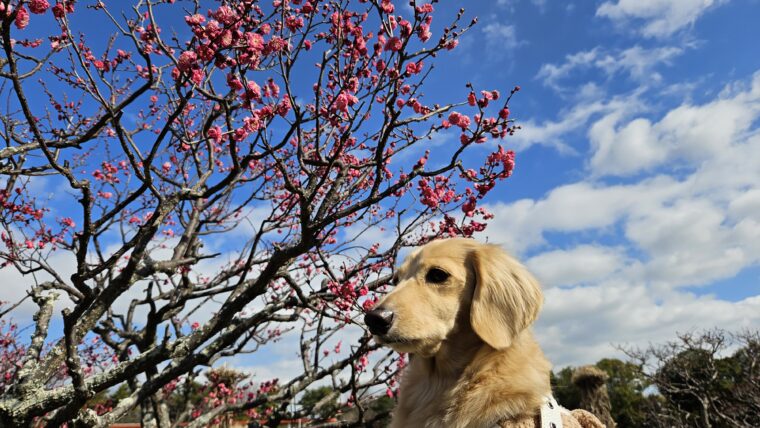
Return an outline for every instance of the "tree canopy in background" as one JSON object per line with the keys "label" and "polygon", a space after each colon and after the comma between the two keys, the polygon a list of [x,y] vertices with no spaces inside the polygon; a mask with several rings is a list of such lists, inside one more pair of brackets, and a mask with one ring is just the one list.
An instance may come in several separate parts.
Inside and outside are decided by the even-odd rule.
{"label": "tree canopy in background", "polygon": [[[760,337],[757,330],[734,334],[720,330],[683,334],[675,341],[646,348],[626,350],[630,360],[602,359],[595,365],[608,374],[607,386],[611,403],[612,416],[619,428],[647,427],[754,427],[760,419]],[[552,381],[557,400],[568,408],[580,407],[580,391],[571,381],[573,368],[567,367],[553,375]]]}

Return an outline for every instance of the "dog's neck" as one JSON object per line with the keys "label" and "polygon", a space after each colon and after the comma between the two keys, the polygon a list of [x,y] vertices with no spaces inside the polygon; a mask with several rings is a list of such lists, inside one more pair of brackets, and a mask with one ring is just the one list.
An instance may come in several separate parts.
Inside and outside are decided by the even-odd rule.
{"label": "dog's neck", "polygon": [[470,328],[469,330],[459,332],[456,336],[456,340],[448,340],[444,341],[436,354],[428,357],[416,356],[427,369],[428,374],[431,378],[452,379],[459,379],[468,365],[472,362],[475,356],[478,352],[485,344]]}
{"label": "dog's neck", "polygon": [[[514,343],[507,350],[497,350],[487,345],[474,334],[458,333],[456,341],[445,341],[435,355],[427,357],[414,355],[402,381],[399,405],[394,416],[393,427],[410,426],[444,426],[451,427],[492,426],[496,421],[531,415],[539,409],[545,395],[550,394],[549,375],[550,365],[543,356],[530,332],[526,331],[515,339]],[[418,413],[423,409],[416,407],[423,401],[429,403],[424,406],[431,414],[424,416]],[[420,416],[425,423],[420,424]]]}

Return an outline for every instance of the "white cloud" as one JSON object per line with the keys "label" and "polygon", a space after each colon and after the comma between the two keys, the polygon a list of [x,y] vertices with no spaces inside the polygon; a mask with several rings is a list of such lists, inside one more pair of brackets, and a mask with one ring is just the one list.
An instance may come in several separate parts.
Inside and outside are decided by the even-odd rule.
{"label": "white cloud", "polygon": [[599,47],[566,55],[564,62],[558,65],[548,63],[541,66],[536,78],[542,80],[543,84],[563,93],[569,91],[561,85],[561,81],[568,78],[575,72],[592,69],[602,70],[610,78],[616,74],[621,73],[627,74],[629,78],[645,86],[662,82],[662,76],[656,70],[657,66],[671,64],[672,60],[684,52],[684,47],[668,46],[648,49],[637,45],[630,48],[613,52],[608,52],[604,49]]}
{"label": "white cloud", "polygon": [[618,0],[617,3],[605,2],[596,10],[596,15],[608,18],[620,24],[631,20],[644,22],[640,30],[641,34],[648,37],[666,37],[688,26],[693,25],[696,20],[709,9],[727,2],[726,0]]}
{"label": "white cloud", "polygon": [[596,282],[621,269],[626,261],[626,257],[620,248],[615,248],[584,244],[568,250],[559,249],[542,253],[527,260],[525,264],[537,277],[545,287],[550,287],[562,285],[575,285],[588,282]]}
{"label": "white cloud", "polygon": [[569,109],[560,113],[559,118],[552,120],[537,121],[530,119],[517,121],[522,127],[514,136],[510,137],[511,146],[519,150],[523,150],[532,145],[537,144],[554,147],[562,153],[573,153],[577,151],[566,144],[567,138],[570,133],[579,131],[586,128],[591,120],[600,116],[623,111],[632,113],[639,110],[640,104],[637,98],[638,94],[620,97],[614,97],[609,100],[600,99],[601,94],[593,88],[589,88],[588,94],[591,98],[585,98]]}
{"label": "white cloud", "polygon": [[621,51],[617,56],[607,55],[597,61],[597,66],[605,70],[610,75],[617,72],[624,71],[628,73],[631,78],[639,81],[650,80],[658,81],[662,78],[660,74],[653,71],[654,67],[660,64],[671,64],[672,60],[683,53],[684,49],[680,47],[668,46],[650,49],[643,48],[638,45]]}
{"label": "white cloud", "polygon": [[734,219],[750,219],[757,222],[760,222],[760,189],[752,189],[740,195],[731,201],[728,208],[728,215]]}
{"label": "white cloud", "polygon": [[517,38],[515,25],[507,25],[496,22],[492,22],[485,25],[482,30],[486,37],[486,41],[492,50],[491,54],[496,54],[513,49],[519,46],[521,43]]}
{"label": "white cloud", "polygon": [[570,289],[555,288],[545,291],[546,303],[535,329],[539,342],[556,367],[594,363],[602,358],[614,356],[623,357],[616,346],[641,346],[673,339],[676,333],[719,327],[734,330],[758,325],[760,321],[760,296],[751,297],[738,302],[723,301],[710,296],[698,297],[690,293],[675,293],[665,296],[656,294],[643,285],[611,283],[605,283],[592,287],[577,287]]}
{"label": "white cloud", "polygon": [[536,7],[538,8],[541,13],[545,12],[547,4],[547,0],[531,0],[530,2]]}
{"label": "white cloud", "polygon": [[760,72],[754,76],[751,86],[745,90],[701,105],[684,104],[672,110],[656,123],[644,118],[638,118],[622,125],[620,121],[625,117],[615,110],[595,123],[589,132],[593,153],[590,164],[594,173],[602,175],[628,175],[651,169],[673,160],[682,160],[696,164],[713,159],[736,145],[738,140],[751,131],[752,124],[760,115]]}
{"label": "white cloud", "polygon": [[[664,175],[646,179],[634,184],[608,186],[586,182],[581,182],[560,186],[539,200],[525,199],[508,204],[495,204],[489,207],[496,217],[484,234],[493,242],[501,243],[514,252],[523,254],[544,248],[547,243],[546,233],[560,233],[582,243],[601,236],[622,239],[632,252],[644,254],[639,261],[628,261],[628,267],[619,274],[656,286],[678,287],[700,285],[735,275],[744,268],[760,263],[760,244],[756,238],[760,229],[756,213],[742,208],[757,202],[755,192],[741,198],[738,203],[731,205],[733,196],[749,192],[746,182],[740,181],[736,188],[731,181],[722,190],[705,192],[700,180],[702,173],[699,169],[681,181]],[[619,248],[594,248],[596,252],[582,245],[578,248],[541,254],[530,260],[531,267],[545,275],[551,285],[563,285],[586,281],[618,271],[614,264],[622,262]],[[577,264],[575,273],[569,274],[571,281],[563,282],[561,277],[572,264]],[[608,272],[595,265],[604,254],[610,264]],[[760,171],[760,155],[755,155],[756,168]],[[624,236],[618,236],[618,230],[624,230]]]}
{"label": "white cloud", "polygon": [[543,79],[545,85],[557,88],[557,84],[558,80],[565,78],[573,71],[579,68],[585,68],[593,64],[599,54],[599,47],[594,49],[566,55],[565,62],[559,65],[551,64],[543,64],[536,76],[537,79]]}
{"label": "white cloud", "polygon": [[[496,217],[483,235],[522,256],[529,268],[546,284],[546,306],[535,330],[546,351],[557,365],[591,363],[603,357],[617,355],[613,344],[641,345],[672,339],[677,332],[716,327],[735,329],[760,324],[760,296],[750,296],[734,303],[711,295],[696,296],[690,289],[732,278],[743,270],[760,265],[760,87],[760,72],[746,84],[731,84],[713,100],[697,105],[685,103],[653,119],[634,117],[627,108],[612,109],[596,121],[588,133],[592,143],[588,178],[554,188],[541,197],[490,205]],[[614,185],[605,181],[606,175],[628,175],[639,174]]]}
{"label": "white cloud", "polygon": [[622,185],[608,186],[582,181],[560,186],[552,190],[543,198],[537,200],[531,199],[522,199],[509,204],[497,203],[487,208],[496,215],[483,235],[519,254],[541,247],[546,242],[544,235],[548,232],[572,233],[591,231],[603,232],[637,212],[645,212],[656,208],[679,192],[681,184],[666,176],[658,176],[634,185]]}
{"label": "white cloud", "polygon": [[[32,275],[22,275],[12,266],[0,268],[0,282],[3,286],[0,301],[8,302],[6,308],[22,300],[33,287],[46,281],[51,281],[53,277],[43,271],[38,272]],[[65,251],[51,252],[44,262],[66,281],[75,271],[76,264],[74,255]],[[32,322],[32,317],[39,307],[28,297],[23,303],[9,314],[18,323],[24,325]],[[72,303],[66,296],[65,292],[58,291],[59,297],[54,306],[54,316],[58,316],[61,310]]]}
{"label": "white cloud", "polygon": [[718,205],[718,201],[711,201],[707,198],[680,198],[672,204],[630,221],[626,225],[626,236],[636,247],[646,252],[649,258],[642,273],[643,278],[655,285],[670,287],[685,285],[701,285],[736,275],[741,269],[756,264],[760,259],[757,252],[760,248],[753,238],[737,232],[736,225],[727,221],[724,210]]}
{"label": "white cloud", "polygon": [[[246,365],[240,361],[234,359],[230,361],[230,366],[234,367],[238,370],[249,375],[255,383],[277,379],[282,383],[286,383],[298,374],[303,372],[303,365],[300,359],[296,356],[291,356],[283,358],[279,358],[267,364]],[[292,345],[297,347],[297,343]]]}
{"label": "white cloud", "polygon": [[617,130],[615,129],[620,117],[620,113],[616,112],[610,114],[593,124],[589,131],[590,140],[595,149],[591,162],[595,172],[601,174],[616,173],[616,175],[627,175],[661,164],[666,158],[666,152],[656,145],[651,136],[651,121],[644,119],[637,119],[628,123],[624,128]]}

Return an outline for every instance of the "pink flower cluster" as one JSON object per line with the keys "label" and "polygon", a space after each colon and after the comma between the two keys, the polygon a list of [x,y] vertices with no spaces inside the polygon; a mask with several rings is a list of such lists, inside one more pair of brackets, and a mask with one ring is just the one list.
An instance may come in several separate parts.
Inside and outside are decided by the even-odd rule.
{"label": "pink flower cluster", "polygon": [[28,4],[31,12],[35,14],[42,14],[46,12],[50,7],[50,5],[47,0],[31,0]]}
{"label": "pink flower cluster", "polygon": [[[460,198],[452,187],[448,177],[438,175],[433,178],[434,179],[423,178],[419,180],[418,187],[420,194],[420,202],[428,207],[432,209],[437,209],[440,204],[445,204],[458,201]],[[433,184],[431,187],[431,181]]]}
{"label": "pink flower cluster", "polygon": [[448,120],[443,122],[442,127],[447,128],[452,125],[458,126],[464,130],[470,127],[471,121],[469,117],[465,115],[461,114],[457,112],[453,112],[448,115]]}

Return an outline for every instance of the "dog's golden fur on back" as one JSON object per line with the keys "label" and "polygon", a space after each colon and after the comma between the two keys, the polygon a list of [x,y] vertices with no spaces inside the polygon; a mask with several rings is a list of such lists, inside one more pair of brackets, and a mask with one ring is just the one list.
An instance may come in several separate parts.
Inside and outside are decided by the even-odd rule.
{"label": "dog's golden fur on back", "polygon": [[398,403],[393,415],[392,427],[489,427],[535,417],[545,397],[551,394],[549,379],[550,366],[528,328],[536,318],[543,300],[540,287],[534,277],[518,262],[497,246],[481,244],[469,239],[450,239],[431,242],[413,252],[397,270],[396,288],[374,307],[384,315],[386,324],[368,323],[378,342],[386,344],[396,350],[410,354],[410,361],[401,381]]}

